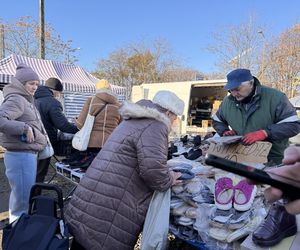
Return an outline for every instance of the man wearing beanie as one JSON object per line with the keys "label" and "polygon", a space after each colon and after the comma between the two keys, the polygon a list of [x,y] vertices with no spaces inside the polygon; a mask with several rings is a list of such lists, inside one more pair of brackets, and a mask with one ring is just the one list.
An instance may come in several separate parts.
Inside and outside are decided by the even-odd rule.
{"label": "man wearing beanie", "polygon": [[[288,139],[296,135],[300,132],[300,122],[295,109],[289,101],[286,95],[278,90],[261,85],[258,79],[252,75],[249,69],[236,69],[227,74],[227,83],[225,87],[231,94],[225,97],[219,109],[213,117],[213,127],[220,136],[225,136],[242,135],[242,144],[250,145],[258,141],[268,141],[272,143],[272,147],[268,156],[268,165],[280,164],[283,158],[283,154],[288,145]],[[266,218],[263,222],[252,234],[252,238],[255,243],[261,246],[270,246],[275,245],[280,242],[283,238],[296,234],[297,230],[295,217],[287,212],[282,204],[277,203],[272,206]]]}
{"label": "man wearing beanie", "polygon": [[[63,86],[60,80],[56,78],[50,78],[46,81],[44,86],[39,86],[35,94],[35,103],[40,113],[43,123],[48,135],[55,152],[59,151],[58,150],[58,142],[57,138],[58,134],[58,130],[62,131],[62,132],[74,134],[78,131],[77,127],[73,124],[69,122],[63,113],[63,109],[61,103],[55,98],[60,96],[60,94],[63,90]],[[36,182],[43,182],[48,170],[51,158],[48,158],[43,160],[39,160],[37,170],[37,175]]]}

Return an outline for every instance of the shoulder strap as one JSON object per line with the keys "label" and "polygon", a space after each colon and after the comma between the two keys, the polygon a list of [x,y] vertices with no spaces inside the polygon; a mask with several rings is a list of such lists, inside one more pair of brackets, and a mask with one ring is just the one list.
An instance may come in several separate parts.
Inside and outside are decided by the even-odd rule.
{"label": "shoulder strap", "polygon": [[95,117],[103,111],[107,105],[106,103],[95,115]]}
{"label": "shoulder strap", "polygon": [[[106,104],[94,115],[95,117],[102,112],[105,108],[107,104]],[[90,103],[89,108],[88,114],[90,114],[91,106],[92,106],[92,102],[94,99],[94,97],[92,97],[92,99]]]}

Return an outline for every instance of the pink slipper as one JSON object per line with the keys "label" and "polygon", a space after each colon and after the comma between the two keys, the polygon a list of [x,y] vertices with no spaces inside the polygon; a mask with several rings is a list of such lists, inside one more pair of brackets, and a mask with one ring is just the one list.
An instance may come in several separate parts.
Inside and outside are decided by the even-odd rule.
{"label": "pink slipper", "polygon": [[244,179],[243,179],[234,187],[235,191],[234,198],[234,208],[238,211],[246,211],[250,209],[254,200],[256,194],[257,188],[255,185],[250,184]]}
{"label": "pink slipper", "polygon": [[232,207],[232,203],[234,195],[234,189],[232,179],[231,179],[227,177],[221,177],[223,178],[219,178],[215,184],[215,195],[214,195],[216,207],[219,209],[224,210],[228,210]]}

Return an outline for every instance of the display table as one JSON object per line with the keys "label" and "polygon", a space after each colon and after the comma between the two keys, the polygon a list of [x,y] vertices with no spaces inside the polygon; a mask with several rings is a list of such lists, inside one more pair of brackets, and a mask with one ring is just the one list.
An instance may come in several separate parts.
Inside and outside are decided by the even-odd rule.
{"label": "display table", "polygon": [[78,184],[81,178],[84,176],[84,172],[79,169],[81,168],[78,168],[72,169],[67,166],[69,165],[66,165],[60,162],[56,162],[55,165],[56,170],[57,174],[61,175],[63,177],[69,181],[73,182],[74,184]]}

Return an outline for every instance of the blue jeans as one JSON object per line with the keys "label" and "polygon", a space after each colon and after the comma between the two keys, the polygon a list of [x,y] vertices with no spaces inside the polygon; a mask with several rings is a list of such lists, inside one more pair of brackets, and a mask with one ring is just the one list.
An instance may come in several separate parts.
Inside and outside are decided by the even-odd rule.
{"label": "blue jeans", "polygon": [[35,183],[37,163],[37,154],[26,152],[18,152],[6,151],[4,157],[4,164],[6,168],[6,175],[10,184],[11,190],[9,201],[9,219],[10,223],[19,218],[22,213],[27,213],[28,209],[29,197],[31,188]]}

